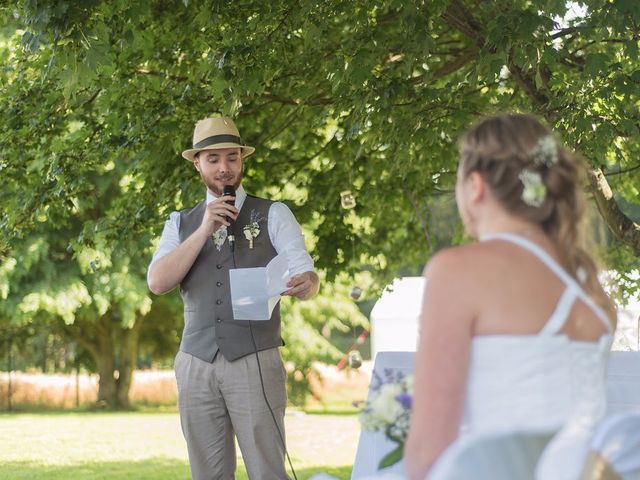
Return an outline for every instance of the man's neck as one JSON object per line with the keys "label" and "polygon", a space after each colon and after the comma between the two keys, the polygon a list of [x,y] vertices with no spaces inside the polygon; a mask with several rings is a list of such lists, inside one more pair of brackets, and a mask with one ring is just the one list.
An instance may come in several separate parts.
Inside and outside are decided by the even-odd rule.
{"label": "man's neck", "polygon": [[[246,192],[241,184],[236,191],[236,207],[238,207],[238,203],[243,201],[246,196]],[[215,193],[209,189],[207,189],[206,198],[206,202],[207,204],[215,200],[221,196]]]}

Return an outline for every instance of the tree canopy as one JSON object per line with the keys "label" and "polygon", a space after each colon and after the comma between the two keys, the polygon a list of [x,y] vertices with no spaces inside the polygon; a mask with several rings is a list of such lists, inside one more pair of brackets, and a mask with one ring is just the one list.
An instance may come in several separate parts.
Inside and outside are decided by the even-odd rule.
{"label": "tree canopy", "polygon": [[[238,1],[134,1],[90,2],[28,0],[2,10],[10,25],[18,26],[4,45],[9,57],[2,72],[3,100],[2,173],[8,185],[2,191],[3,248],[41,218],[59,222],[71,216],[79,203],[101,203],[105,214],[87,219],[75,238],[81,243],[110,242],[115,250],[150,245],[170,209],[193,203],[203,195],[193,168],[178,155],[188,145],[195,120],[217,113],[236,117],[246,143],[257,146],[259,153],[246,164],[248,190],[282,199],[294,191],[297,216],[314,230],[318,265],[333,274],[365,262],[392,273],[400,267],[423,262],[435,246],[429,226],[428,199],[452,188],[458,134],[480,115],[509,109],[535,112],[561,131],[567,144],[585,156],[593,168],[591,191],[615,241],[636,255],[640,252],[640,228],[638,224],[638,79],[638,25],[640,6],[634,1],[536,2],[484,3],[480,9],[472,1]],[[351,189],[359,203],[351,216],[340,209],[339,192]],[[92,177],[120,177],[105,197]]]}
{"label": "tree canopy", "polygon": [[[332,279],[341,274],[370,270],[383,285],[402,270],[416,271],[434,251],[458,235],[451,192],[455,179],[457,137],[480,116],[501,111],[534,112],[561,133],[565,143],[585,157],[591,168],[590,183],[586,187],[606,229],[606,261],[623,275],[637,265],[640,252],[640,135],[639,66],[640,4],[632,0],[474,2],[470,0],[326,0],[222,1],[165,0],[59,1],[23,0],[2,8],[0,115],[4,124],[0,136],[0,253],[5,271],[17,252],[55,225],[55,243],[49,233],[40,241],[57,247],[43,250],[52,258],[67,255],[79,261],[68,274],[91,296],[91,285],[107,274],[111,305],[119,303],[117,272],[127,271],[140,286],[153,246],[170,211],[193,205],[205,194],[194,168],[179,155],[189,146],[195,121],[216,113],[235,117],[245,142],[258,148],[245,167],[245,187],[252,193],[288,201],[311,238],[316,265]],[[143,292],[136,287],[122,295],[141,295],[123,307],[121,320],[147,312]],[[351,210],[342,209],[339,193],[349,190],[358,204]]]}

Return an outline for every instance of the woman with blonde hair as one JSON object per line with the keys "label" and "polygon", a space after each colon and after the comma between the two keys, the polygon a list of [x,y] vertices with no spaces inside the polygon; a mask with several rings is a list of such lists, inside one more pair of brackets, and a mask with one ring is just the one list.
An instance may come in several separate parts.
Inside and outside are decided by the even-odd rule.
{"label": "woman with blonde hair", "polygon": [[550,438],[538,463],[538,478],[577,479],[583,466],[592,427],[604,415],[606,362],[615,326],[615,308],[598,282],[598,271],[585,238],[584,166],[581,160],[560,145],[554,134],[534,117],[520,114],[503,114],[485,119],[468,131],[461,140],[456,199],[466,231],[478,241],[438,252],[425,267],[426,284],[420,323],[420,338],[415,360],[415,391],[410,432],[405,451],[406,469],[411,480],[450,478],[468,446],[485,438],[511,432],[537,432]]}

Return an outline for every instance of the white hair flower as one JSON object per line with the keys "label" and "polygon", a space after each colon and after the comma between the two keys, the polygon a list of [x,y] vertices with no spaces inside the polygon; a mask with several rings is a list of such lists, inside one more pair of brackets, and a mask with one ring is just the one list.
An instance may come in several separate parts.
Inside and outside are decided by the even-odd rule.
{"label": "white hair flower", "polygon": [[525,169],[519,174],[519,178],[523,186],[521,197],[522,201],[527,205],[536,208],[541,206],[546,199],[547,189],[543,182],[541,175],[537,172]]}
{"label": "white hair flower", "polygon": [[558,146],[555,138],[551,135],[547,135],[539,139],[535,147],[529,152],[535,164],[540,165],[545,165],[546,167],[550,167],[558,162]]}

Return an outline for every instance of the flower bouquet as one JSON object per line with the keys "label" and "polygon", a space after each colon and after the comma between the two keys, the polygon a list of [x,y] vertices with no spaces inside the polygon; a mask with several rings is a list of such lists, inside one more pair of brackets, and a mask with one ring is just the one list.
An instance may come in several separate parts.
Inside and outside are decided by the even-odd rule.
{"label": "flower bouquet", "polygon": [[363,429],[371,431],[381,431],[391,440],[398,445],[380,461],[378,468],[382,469],[393,465],[402,459],[409,428],[413,389],[413,376],[391,371],[385,371],[383,376],[376,375],[372,380],[371,392],[359,417]]}

